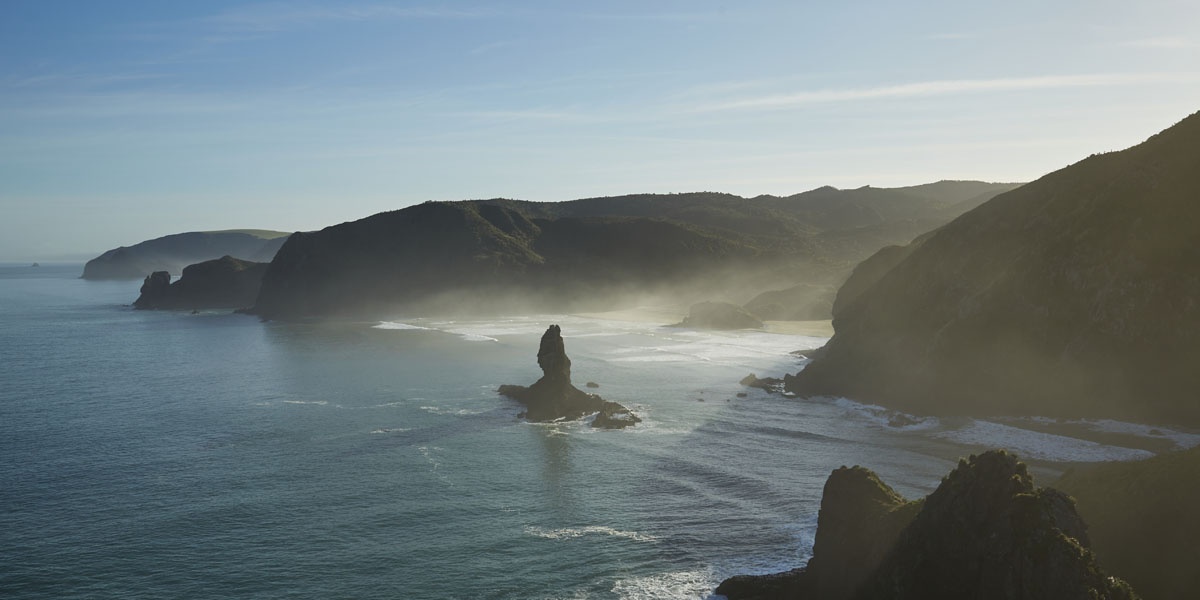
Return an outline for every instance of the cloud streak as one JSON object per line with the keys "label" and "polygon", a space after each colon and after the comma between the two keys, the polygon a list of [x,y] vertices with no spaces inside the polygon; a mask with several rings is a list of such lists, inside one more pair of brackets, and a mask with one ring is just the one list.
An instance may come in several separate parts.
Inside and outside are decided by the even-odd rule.
{"label": "cloud streak", "polygon": [[853,89],[828,89],[747,97],[697,106],[691,112],[708,112],[782,110],[829,103],[931,97],[978,93],[992,93],[1089,87],[1114,87],[1192,81],[1197,77],[1192,74],[1169,73],[1062,75],[1014,78],[940,80]]}
{"label": "cloud streak", "polygon": [[281,31],[305,27],[324,22],[351,22],[387,19],[465,19],[492,16],[491,12],[479,9],[456,9],[441,7],[399,6],[380,4],[342,5],[321,6],[317,5],[297,6],[272,3],[242,7],[225,11],[205,19],[206,22],[220,30],[230,32],[264,32]]}

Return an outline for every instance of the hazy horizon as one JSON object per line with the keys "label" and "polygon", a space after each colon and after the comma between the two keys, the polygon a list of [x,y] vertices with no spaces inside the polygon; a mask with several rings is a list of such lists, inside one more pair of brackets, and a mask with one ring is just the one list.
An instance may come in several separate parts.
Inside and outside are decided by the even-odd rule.
{"label": "hazy horizon", "polygon": [[880,2],[810,7],[784,1],[735,6],[714,2],[607,3],[588,7],[545,2],[475,3],[304,2],[300,3],[5,2],[0,14],[0,261],[80,260],[110,248],[183,231],[247,228],[306,231],[425,201],[504,197],[543,201],[639,193],[714,191],[746,196],[794,194],[824,185],[894,187],[950,179],[1029,181],[1090,155],[1132,146],[1197,110],[1200,6],[1166,0],[1142,3],[1025,3],[985,6],[938,2],[911,9]]}

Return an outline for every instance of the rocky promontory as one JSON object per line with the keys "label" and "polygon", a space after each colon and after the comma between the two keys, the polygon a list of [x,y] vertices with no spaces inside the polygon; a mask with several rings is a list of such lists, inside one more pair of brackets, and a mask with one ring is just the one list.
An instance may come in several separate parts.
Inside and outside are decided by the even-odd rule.
{"label": "rocky promontory", "polygon": [[725,330],[750,329],[759,329],[763,327],[763,322],[757,317],[738,305],[724,302],[704,302],[691,305],[689,313],[680,323],[673,326],[687,328]]}
{"label": "rocky promontory", "polygon": [[865,467],[841,468],[833,472],[824,487],[812,557],[805,568],[768,576],[737,576],[724,581],[715,592],[732,600],[879,600],[888,599],[961,600],[1131,600],[1138,597],[1125,582],[1103,573],[1090,550],[1086,527],[1068,496],[1054,489],[1035,487],[1025,465],[1003,451],[993,451],[961,461],[934,492],[923,500],[907,501]]}
{"label": "rocky promontory", "polygon": [[248,229],[240,230],[189,232],[169,235],[109,250],[86,263],[81,277],[88,280],[139,279],[158,271],[178,273],[188,265],[216,259],[226,255],[253,262],[270,262],[289,234],[277,231]]}
{"label": "rocky promontory", "polygon": [[788,381],[787,389],[802,396],[842,396],[916,413],[1107,418],[1189,426],[1200,426],[1200,368],[1200,201],[1200,116],[1199,112],[1131,149],[1093,156],[988,201],[905,248],[888,248],[862,264],[840,292],[834,307],[835,334],[817,359]]}
{"label": "rocky promontory", "polygon": [[[603,311],[651,297],[672,304],[710,297],[744,297],[804,281],[828,289],[842,281],[852,266],[884,245],[904,243],[976,205],[976,199],[1011,189],[1016,185],[973,182],[941,182],[908,188],[839,190],[824,188],[790,196],[745,198],[720,193],[646,194],[555,202],[535,202],[501,199],[424,203],[289,237],[272,262],[253,312],[267,319],[388,315],[400,310],[413,314]],[[828,318],[830,297],[806,288],[768,297],[776,315]]]}
{"label": "rocky promontory", "polygon": [[558,420],[573,420],[595,413],[591,426],[608,429],[618,429],[634,425],[642,420],[621,404],[604,400],[599,395],[582,392],[571,383],[571,362],[566,354],[560,326],[551,324],[541,339],[537,360],[544,375],[531,386],[503,385],[497,390],[500,394],[521,402],[527,409],[520,415],[533,422],[550,422]]}
{"label": "rocky promontory", "polygon": [[157,271],[146,277],[140,291],[140,295],[133,304],[136,309],[181,309],[186,310],[220,308],[244,308],[252,305],[259,291],[263,275],[266,271],[268,264],[241,260],[228,256],[184,267],[181,279],[172,283],[169,272]]}

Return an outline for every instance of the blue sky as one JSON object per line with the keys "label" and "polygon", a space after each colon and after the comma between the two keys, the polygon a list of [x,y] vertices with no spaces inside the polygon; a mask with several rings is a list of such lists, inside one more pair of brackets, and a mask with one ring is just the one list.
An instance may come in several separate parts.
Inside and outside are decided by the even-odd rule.
{"label": "blue sky", "polygon": [[818,187],[898,186],[947,179],[1027,181],[1097,152],[1127,148],[1200,108],[1200,4],[1191,1],[831,2],[565,2],[208,2],[4,0],[0,13],[0,259],[32,260],[94,255],[106,249],[180,231],[232,228],[313,229],[428,200],[500,197],[551,200],[645,192],[723,191],[742,195],[790,194]]}

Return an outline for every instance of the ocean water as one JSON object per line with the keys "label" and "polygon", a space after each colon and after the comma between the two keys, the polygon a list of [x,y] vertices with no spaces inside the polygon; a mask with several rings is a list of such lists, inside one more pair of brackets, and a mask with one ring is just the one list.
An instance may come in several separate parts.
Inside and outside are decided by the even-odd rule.
{"label": "ocean water", "polygon": [[[139,283],[79,281],[80,265],[0,266],[0,598],[706,598],[720,580],[732,574],[771,572],[800,566],[810,554],[822,485],[838,465],[868,465],[906,497],[929,493],[962,455],[999,444],[1040,460],[1039,469],[1052,473],[1056,462],[1141,458],[1147,452],[1039,433],[1004,423],[926,419],[895,427],[884,410],[842,399],[796,400],[738,386],[744,374],[780,375],[803,366],[792,350],[820,345],[821,339],[752,332],[702,332],[560,314],[478,320],[414,319],[326,324],[267,323],[221,311],[189,313],[132,311]],[[631,406],[646,422],[624,431],[593,431],[584,422],[532,425],[515,418],[520,407],[494,393],[499,384],[535,382],[538,339],[549,323],[561,324],[576,384],[597,381],[602,396]],[[1154,430],[1146,435],[1178,435],[1182,445],[1200,442],[1187,434]]]}

